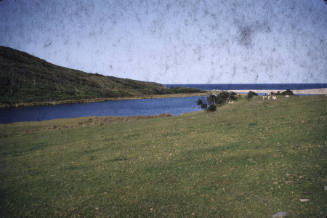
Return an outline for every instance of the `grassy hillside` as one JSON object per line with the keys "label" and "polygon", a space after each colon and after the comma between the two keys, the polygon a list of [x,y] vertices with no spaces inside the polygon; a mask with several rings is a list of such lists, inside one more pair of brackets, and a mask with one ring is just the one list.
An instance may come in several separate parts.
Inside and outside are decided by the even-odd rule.
{"label": "grassy hillside", "polygon": [[101,98],[116,97],[141,96],[146,95],[180,93],[197,92],[200,91],[196,89],[174,88],[170,89],[164,88],[161,84],[124,79],[109,76],[105,76],[98,74],[91,74],[80,71],[62,67],[52,64],[26,53],[9,48],[0,46],[0,104],[5,104],[12,105],[17,103],[42,102]]}
{"label": "grassy hillside", "polygon": [[[159,117],[150,119],[93,117],[0,125],[0,217],[21,217],[25,216],[42,217],[66,216],[73,217],[149,217],[269,217],[280,211],[286,211],[290,217],[325,217],[327,213],[327,191],[323,190],[327,182],[327,96],[300,96],[302,97],[281,98],[277,101],[263,102],[258,98],[248,101],[243,99],[233,104],[226,105],[211,113],[197,112],[175,117]],[[300,199],[310,199],[301,203]]]}

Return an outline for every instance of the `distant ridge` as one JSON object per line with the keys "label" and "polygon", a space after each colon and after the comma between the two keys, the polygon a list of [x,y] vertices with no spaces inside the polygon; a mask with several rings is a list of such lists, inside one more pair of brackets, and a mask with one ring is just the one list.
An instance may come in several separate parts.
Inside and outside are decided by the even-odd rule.
{"label": "distant ridge", "polygon": [[166,88],[161,84],[150,82],[145,82],[128,79],[123,79],[110,76],[105,76],[98,74],[93,74],[58,66],[24,52],[7,47],[0,46],[0,104],[5,105],[13,106],[18,103],[49,102],[53,101],[57,102],[71,100],[92,99],[101,98],[124,97],[142,96],[149,95],[163,94],[199,92],[199,89],[179,88]]}

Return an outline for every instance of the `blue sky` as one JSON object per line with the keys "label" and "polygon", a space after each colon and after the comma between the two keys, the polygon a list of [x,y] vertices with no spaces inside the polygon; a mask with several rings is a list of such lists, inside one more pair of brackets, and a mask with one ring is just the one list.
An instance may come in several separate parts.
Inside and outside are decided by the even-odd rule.
{"label": "blue sky", "polygon": [[207,0],[113,0],[109,1],[95,0],[73,0],[69,1],[53,0],[2,0],[0,4],[0,45],[6,46],[25,51],[55,64],[88,72],[147,81],[153,81],[163,83],[327,83],[327,4],[322,0],[219,0],[215,1]]}

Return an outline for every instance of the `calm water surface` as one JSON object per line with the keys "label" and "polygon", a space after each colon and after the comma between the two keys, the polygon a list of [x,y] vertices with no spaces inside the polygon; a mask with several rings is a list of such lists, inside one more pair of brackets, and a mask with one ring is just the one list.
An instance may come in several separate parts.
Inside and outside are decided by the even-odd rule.
{"label": "calm water surface", "polygon": [[186,112],[191,112],[200,110],[199,106],[195,105],[198,98],[200,97],[196,96],[194,97],[172,98],[149,99],[131,100],[123,100],[77,104],[66,104],[50,106],[42,106],[15,108],[10,108],[0,109],[0,123],[7,123],[23,121],[37,121],[61,118],[68,118],[92,116],[133,116],[152,115],[156,115],[164,113],[168,113],[174,115],[179,115]]}
{"label": "calm water surface", "polygon": [[[131,116],[154,115],[164,113],[168,113],[174,115],[178,115],[187,112],[197,111],[201,109],[196,104],[196,100],[200,97],[196,96],[195,97],[173,98],[150,99],[136,100],[128,100],[110,101],[93,103],[73,104],[67,104],[51,106],[44,106],[20,108],[0,109],[0,123],[8,123],[22,121],[37,121],[61,118],[68,118],[92,116]],[[323,88],[327,88],[327,83],[319,83],[317,84],[166,84],[167,87],[177,86],[197,88],[204,90],[210,90],[214,89],[227,90],[238,89],[242,90],[253,89],[302,89]]]}

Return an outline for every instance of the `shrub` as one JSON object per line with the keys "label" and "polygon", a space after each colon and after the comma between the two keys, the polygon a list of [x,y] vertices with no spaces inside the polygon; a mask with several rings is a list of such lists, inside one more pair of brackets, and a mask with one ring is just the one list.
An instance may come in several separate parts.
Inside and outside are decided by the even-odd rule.
{"label": "shrub", "polygon": [[211,104],[216,104],[217,98],[215,95],[211,94],[207,96],[207,100],[208,104],[213,105]]}
{"label": "shrub", "polygon": [[198,99],[197,101],[197,105],[202,105],[203,103],[202,99]]}
{"label": "shrub", "polygon": [[207,97],[207,101],[210,105],[214,104],[215,105],[222,105],[228,101],[231,100],[237,100],[237,94],[235,92],[231,92],[223,91],[218,94],[219,95],[214,95],[212,94]]}
{"label": "shrub", "polygon": [[217,103],[215,104],[221,105],[225,103],[226,103],[226,102],[229,98],[230,97],[230,93],[225,91],[221,92],[217,95]]}
{"label": "shrub", "polygon": [[254,96],[258,96],[258,94],[252,91],[249,91],[247,95],[247,98],[250,99]]}
{"label": "shrub", "polygon": [[237,100],[237,93],[233,92],[230,92],[230,100]]}
{"label": "shrub", "polygon": [[197,100],[197,105],[200,105],[202,109],[207,109],[207,105],[204,100],[200,99]]}
{"label": "shrub", "polygon": [[294,95],[294,94],[290,89],[286,89],[286,91],[284,91],[283,90],[282,95]]}
{"label": "shrub", "polygon": [[207,109],[207,104],[201,104],[201,108],[203,109]]}
{"label": "shrub", "polygon": [[208,113],[209,112],[217,111],[216,110],[216,105],[212,104],[207,108]]}

